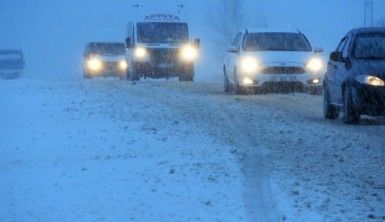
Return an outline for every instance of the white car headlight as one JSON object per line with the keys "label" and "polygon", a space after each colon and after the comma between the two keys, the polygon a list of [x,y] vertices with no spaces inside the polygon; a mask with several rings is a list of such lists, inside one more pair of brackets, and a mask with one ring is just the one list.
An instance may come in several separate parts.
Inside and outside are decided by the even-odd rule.
{"label": "white car headlight", "polygon": [[241,59],[240,63],[240,67],[243,72],[250,73],[258,72],[260,70],[260,66],[257,59],[254,57],[245,57]]}
{"label": "white car headlight", "polygon": [[135,48],[134,52],[134,56],[139,59],[145,59],[147,56],[147,52],[146,48],[140,47],[136,47],[138,48]]}
{"label": "white car headlight", "polygon": [[87,67],[90,71],[94,71],[95,72],[99,71],[103,68],[103,64],[101,60],[97,58],[91,58],[87,60]]}
{"label": "white car headlight", "polygon": [[314,73],[322,71],[322,70],[324,67],[324,66],[323,62],[321,58],[312,58],[306,65],[306,69],[310,71],[310,72],[314,72]]}
{"label": "white car headlight", "polygon": [[124,71],[127,70],[128,66],[127,62],[125,60],[121,60],[123,61],[120,61],[118,65],[120,70]]}
{"label": "white car headlight", "polygon": [[181,55],[182,59],[188,62],[194,61],[198,56],[198,50],[192,46],[190,45],[186,45],[182,47],[181,51]]}
{"label": "white car headlight", "polygon": [[363,84],[374,86],[385,86],[385,81],[377,77],[369,75],[359,75],[355,77],[355,80]]}

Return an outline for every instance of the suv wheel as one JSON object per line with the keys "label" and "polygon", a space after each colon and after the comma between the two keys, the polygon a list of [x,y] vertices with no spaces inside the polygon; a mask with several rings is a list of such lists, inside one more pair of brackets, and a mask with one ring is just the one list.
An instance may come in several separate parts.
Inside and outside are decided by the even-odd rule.
{"label": "suv wheel", "polygon": [[360,114],[359,113],[354,106],[352,100],[349,88],[347,87],[345,87],[344,92],[344,98],[343,117],[343,121],[347,124],[355,124],[359,123],[360,118]]}
{"label": "suv wheel", "polygon": [[86,79],[92,79],[92,75],[91,75],[86,72],[84,72],[83,77]]}
{"label": "suv wheel", "polygon": [[325,86],[323,100],[324,116],[326,119],[330,119],[334,120],[339,118],[339,109],[335,106],[331,104],[330,99],[329,92]]}

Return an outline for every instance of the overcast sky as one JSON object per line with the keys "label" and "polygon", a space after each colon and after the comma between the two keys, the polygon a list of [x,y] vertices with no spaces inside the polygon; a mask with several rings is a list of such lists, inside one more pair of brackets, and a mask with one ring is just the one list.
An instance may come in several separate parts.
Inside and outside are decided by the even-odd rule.
{"label": "overcast sky", "polygon": [[[34,77],[51,77],[55,78],[62,77],[68,78],[81,77],[81,61],[84,45],[89,41],[99,40],[123,41],[127,23],[136,13],[131,6],[135,1],[119,0],[0,0],[0,33],[1,37],[0,48],[14,48],[21,49],[25,52],[27,63],[27,75]],[[249,26],[254,26],[255,13],[264,13],[268,27],[289,27],[298,29],[307,34],[314,46],[319,46],[329,50],[335,47],[340,38],[351,28],[363,26],[363,0],[247,0],[247,16],[250,22]],[[220,66],[210,54],[213,50],[210,46],[210,29],[206,26],[207,22],[205,10],[208,0],[196,0],[192,1],[184,0],[185,7],[183,11],[184,15],[191,24],[192,37],[201,37],[204,48],[203,62],[198,66],[200,79],[205,79],[201,76],[213,76]],[[175,10],[178,1],[162,0],[145,0],[144,5],[147,10],[151,4],[151,12],[158,8]],[[375,0],[375,18],[383,16],[382,12],[385,7],[385,0]],[[209,0],[218,2],[222,0]]]}

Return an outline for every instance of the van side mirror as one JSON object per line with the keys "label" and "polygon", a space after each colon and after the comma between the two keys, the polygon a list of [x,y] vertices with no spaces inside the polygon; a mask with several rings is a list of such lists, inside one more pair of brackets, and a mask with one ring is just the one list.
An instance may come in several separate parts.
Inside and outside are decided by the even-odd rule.
{"label": "van side mirror", "polygon": [[231,46],[226,50],[230,53],[238,53],[239,51],[237,47],[235,46]]}
{"label": "van side mirror", "polygon": [[201,39],[197,38],[193,40],[193,44],[196,48],[200,48],[201,42],[200,44],[200,40]]}
{"label": "van side mirror", "polygon": [[127,37],[125,41],[126,43],[126,47],[128,48],[132,48],[132,42],[130,37]]}
{"label": "van side mirror", "polygon": [[314,53],[320,53],[324,52],[324,49],[319,47],[315,47],[317,48],[314,48]]}
{"label": "van side mirror", "polygon": [[332,52],[330,56],[330,60],[333,61],[339,62],[343,62],[345,61],[343,57],[342,52]]}

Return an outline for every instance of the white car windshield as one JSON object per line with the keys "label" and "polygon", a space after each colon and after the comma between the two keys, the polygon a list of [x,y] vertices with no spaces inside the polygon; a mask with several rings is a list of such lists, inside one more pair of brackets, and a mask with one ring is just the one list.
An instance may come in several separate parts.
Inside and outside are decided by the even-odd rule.
{"label": "white car windshield", "polygon": [[188,32],[188,27],[186,23],[170,23],[150,22],[145,23],[139,23],[137,27],[138,27],[138,41],[141,43],[179,43],[188,41],[189,37]]}
{"label": "white car windshield", "polygon": [[251,33],[245,35],[243,47],[245,51],[312,51],[312,47],[304,35],[300,33]]}
{"label": "white car windshield", "polygon": [[359,35],[356,39],[354,46],[354,55],[356,59],[385,59],[385,33],[375,33],[371,34]]}

